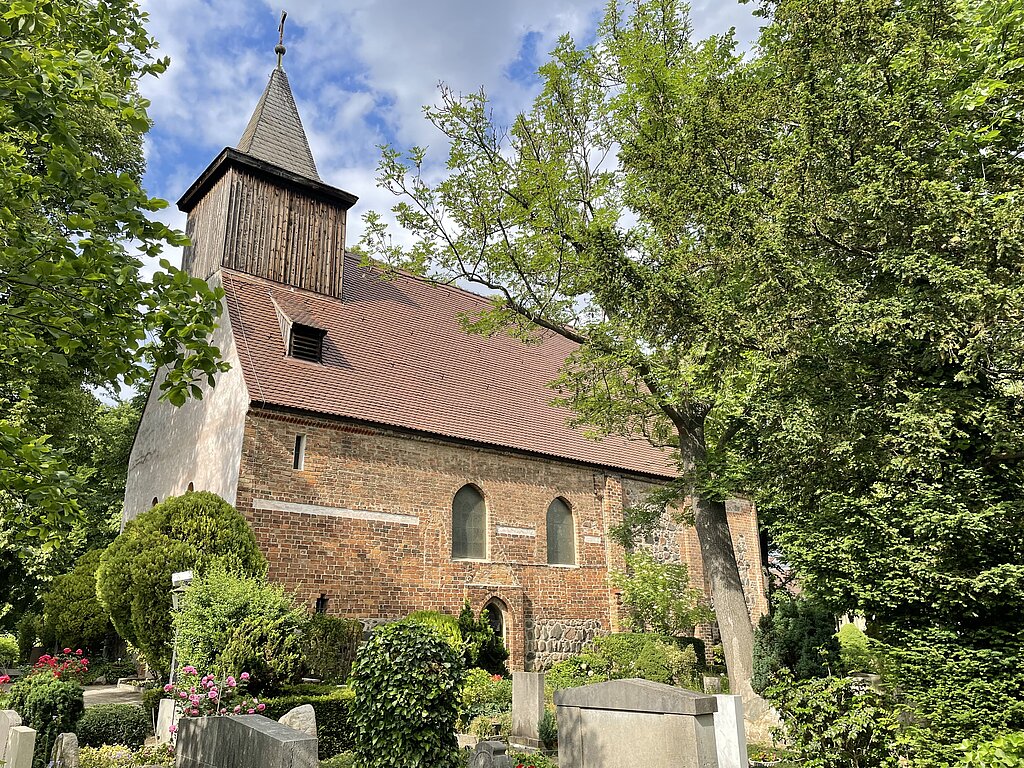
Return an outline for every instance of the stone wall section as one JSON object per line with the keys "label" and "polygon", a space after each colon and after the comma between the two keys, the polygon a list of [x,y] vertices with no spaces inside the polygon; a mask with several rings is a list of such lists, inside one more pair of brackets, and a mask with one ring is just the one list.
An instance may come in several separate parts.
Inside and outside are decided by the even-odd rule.
{"label": "stone wall section", "polygon": [[556,663],[581,652],[586,644],[597,637],[608,633],[607,626],[597,619],[539,619],[527,621],[525,626],[527,647],[534,650],[527,652],[526,666],[533,671],[544,671]]}

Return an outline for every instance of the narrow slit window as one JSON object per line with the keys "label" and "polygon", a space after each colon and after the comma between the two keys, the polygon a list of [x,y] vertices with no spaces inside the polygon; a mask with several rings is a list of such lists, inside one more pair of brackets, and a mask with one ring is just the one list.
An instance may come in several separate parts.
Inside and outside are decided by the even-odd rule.
{"label": "narrow slit window", "polygon": [[576,564],[575,541],[575,528],[572,511],[567,502],[560,498],[556,498],[549,506],[547,514],[547,547],[549,564],[572,565]]}
{"label": "narrow slit window", "polygon": [[324,330],[300,324],[295,322],[291,327],[289,336],[288,355],[297,359],[315,363],[322,363],[323,357],[323,345],[325,334]]}
{"label": "narrow slit window", "polygon": [[304,470],[304,465],[306,441],[306,435],[300,434],[295,437],[293,456],[293,469],[301,471]]}

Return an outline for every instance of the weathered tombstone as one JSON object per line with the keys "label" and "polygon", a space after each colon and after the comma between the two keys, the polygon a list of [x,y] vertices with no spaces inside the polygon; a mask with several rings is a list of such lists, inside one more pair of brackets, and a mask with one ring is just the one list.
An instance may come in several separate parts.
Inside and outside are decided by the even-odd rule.
{"label": "weathered tombstone", "polygon": [[703,675],[703,689],[705,693],[714,695],[722,693],[722,681],[720,677],[716,675]]}
{"label": "weathered tombstone", "polygon": [[513,672],[512,719],[511,743],[539,749],[541,745],[539,730],[545,709],[544,691],[545,673]]}
{"label": "weathered tombstone", "polygon": [[0,710],[0,760],[5,760],[8,738],[11,729],[22,724],[22,720],[19,714],[13,710]]}
{"label": "weathered tombstone", "polygon": [[555,692],[559,738],[559,768],[605,768],[609,766],[637,765],[646,768],[718,768],[714,720],[717,704],[714,697],[675,687],[639,679],[613,681]]}
{"label": "weathered tombstone", "polygon": [[175,764],[176,768],[306,768],[319,768],[317,738],[260,715],[237,716],[186,718],[180,720],[177,736]]}
{"label": "weathered tombstone", "polygon": [[289,727],[311,736],[317,737],[317,728],[315,711],[311,704],[304,704],[292,709],[280,718],[279,722]]}
{"label": "weathered tombstone", "polygon": [[506,745],[499,741],[485,741],[477,744],[476,748],[471,755],[468,768],[512,768],[511,758],[506,755]]}
{"label": "weathered tombstone", "polygon": [[741,696],[720,694],[716,696],[718,708],[714,715],[715,733],[719,765],[719,768],[748,768],[746,732],[744,721],[744,710]]}
{"label": "weathered tombstone", "polygon": [[157,716],[156,733],[157,743],[167,743],[173,741],[172,737],[171,726],[176,725],[181,718],[181,711],[179,706],[175,700],[166,698],[160,700]]}
{"label": "weathered tombstone", "polygon": [[7,746],[4,768],[32,768],[36,736],[36,731],[28,727],[19,725],[11,728],[8,735]]}
{"label": "weathered tombstone", "polygon": [[79,755],[79,745],[77,735],[73,733],[63,733],[58,735],[53,747],[51,754],[51,760],[50,765],[54,768],[80,768]]}

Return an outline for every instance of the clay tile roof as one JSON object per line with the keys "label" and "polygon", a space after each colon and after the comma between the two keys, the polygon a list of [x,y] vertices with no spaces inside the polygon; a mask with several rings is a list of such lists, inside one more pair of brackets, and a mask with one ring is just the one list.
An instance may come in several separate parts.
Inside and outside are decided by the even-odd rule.
{"label": "clay tile roof", "polygon": [[278,67],[273,73],[237,146],[238,150],[253,157],[270,163],[303,177],[320,180],[285,72]]}
{"label": "clay tile roof", "polygon": [[[555,393],[548,387],[575,344],[548,332],[538,344],[526,344],[503,335],[485,337],[464,332],[458,316],[485,308],[488,300],[457,288],[437,285],[404,274],[385,281],[350,255],[345,259],[344,300],[299,290],[227,269],[221,270],[231,322],[250,398],[258,403],[429,433],[434,435],[561,458],[590,465],[660,477],[676,476],[669,455],[645,442],[612,435],[595,442],[567,424],[568,411],[550,405]],[[323,365],[287,357],[275,303],[286,313],[302,314],[304,323],[326,330]]]}

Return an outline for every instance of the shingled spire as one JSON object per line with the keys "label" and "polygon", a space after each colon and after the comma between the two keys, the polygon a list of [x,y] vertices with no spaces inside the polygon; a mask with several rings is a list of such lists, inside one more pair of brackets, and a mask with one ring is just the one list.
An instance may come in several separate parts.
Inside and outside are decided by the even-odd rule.
{"label": "shingled spire", "polygon": [[287,78],[283,69],[275,68],[272,73],[269,81],[243,134],[237,145],[239,151],[278,166],[303,177],[320,180]]}

